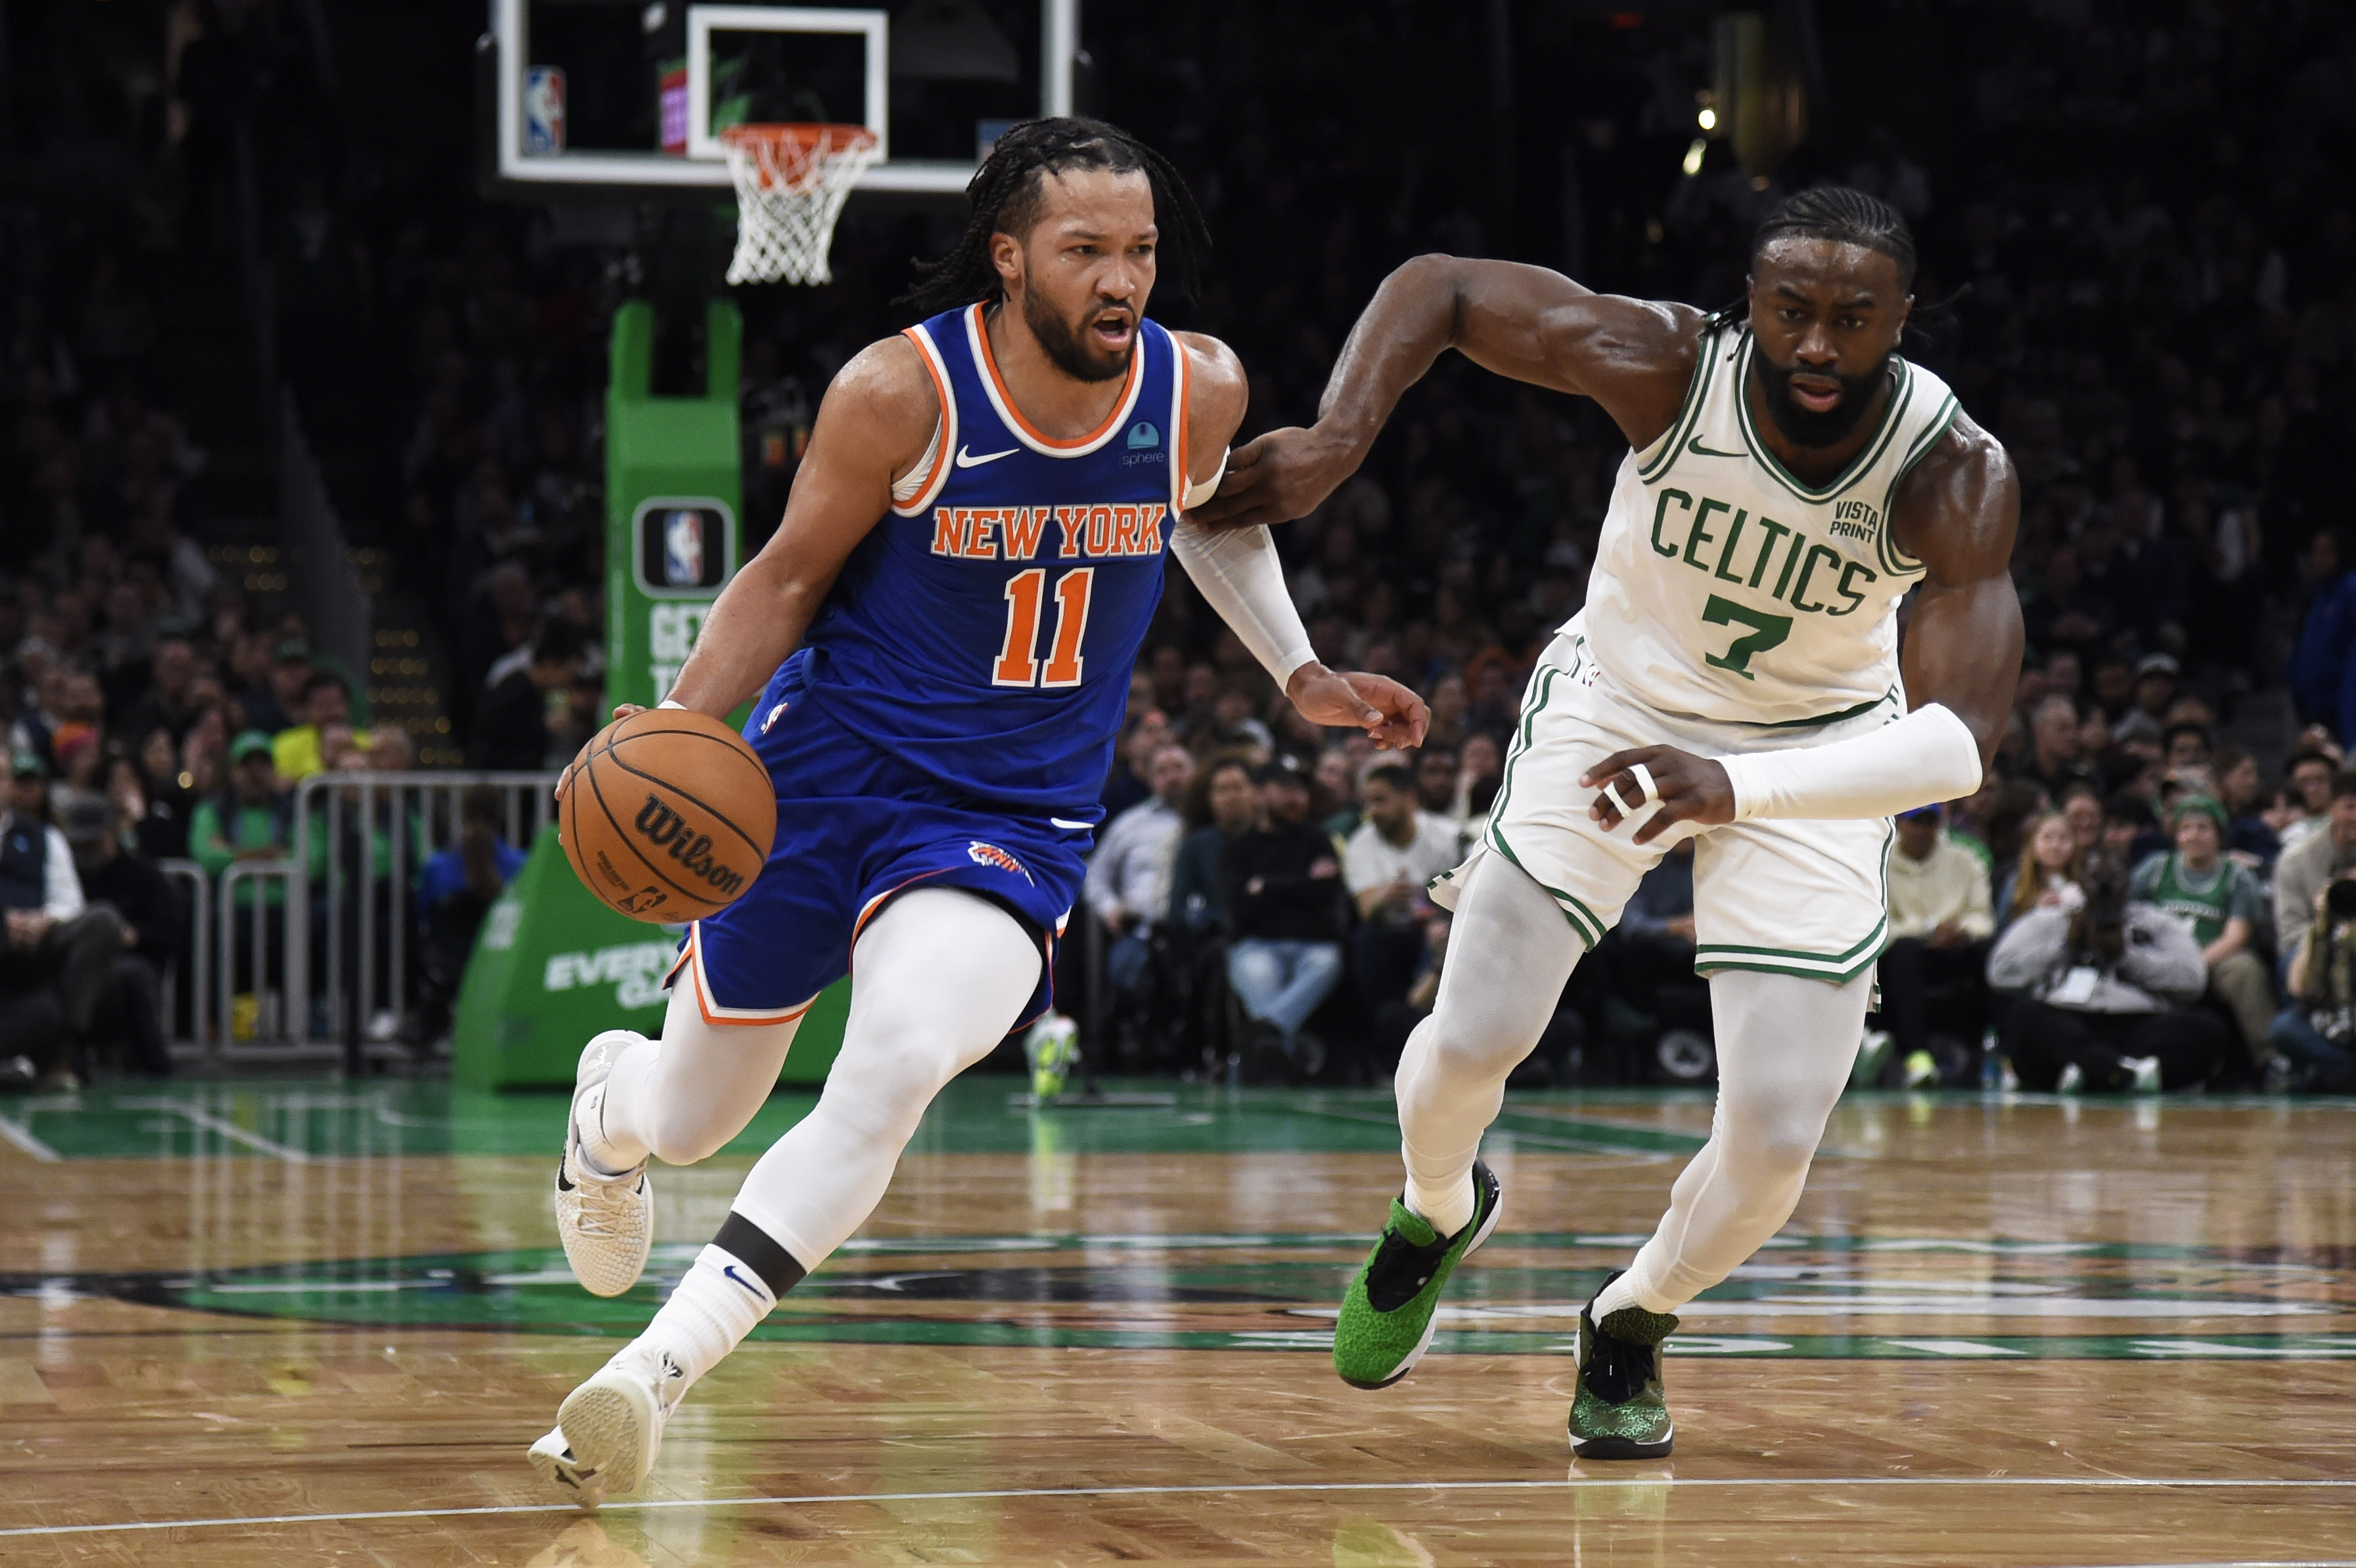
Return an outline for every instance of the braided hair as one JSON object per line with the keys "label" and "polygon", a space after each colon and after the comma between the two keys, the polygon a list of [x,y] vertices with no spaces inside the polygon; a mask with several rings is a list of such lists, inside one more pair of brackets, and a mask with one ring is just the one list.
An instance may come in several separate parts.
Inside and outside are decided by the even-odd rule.
{"label": "braided hair", "polygon": [[1162,268],[1182,295],[1194,293],[1210,240],[1201,214],[1175,169],[1160,155],[1130,133],[1104,122],[1080,117],[1053,117],[1019,122],[1002,133],[967,187],[972,215],[955,249],[937,261],[916,263],[920,281],[895,303],[930,314],[975,303],[992,303],[1003,296],[1003,283],[991,255],[991,238],[1000,232],[1024,239],[1036,222],[1045,177],[1070,169],[1098,169],[1119,175],[1142,171],[1148,179],[1162,235],[1156,251]]}
{"label": "braided hair", "polygon": [[1888,203],[1852,187],[1826,187],[1804,190],[1784,199],[1763,219],[1752,236],[1750,255],[1753,263],[1767,245],[1779,239],[1794,236],[1855,245],[1884,254],[1897,263],[1902,287],[1911,290],[1916,270],[1916,247],[1912,231],[1903,216]]}
{"label": "braided hair", "polygon": [[[1901,288],[1911,292],[1916,272],[1917,256],[1913,236],[1904,217],[1890,205],[1862,191],[1844,187],[1820,187],[1795,193],[1780,202],[1755,229],[1748,256],[1754,270],[1760,254],[1773,241],[1789,237],[1821,240],[1858,246],[1889,256],[1899,268]],[[1712,315],[1708,325],[1716,327],[1740,321],[1748,315],[1747,293]],[[1930,309],[1934,312],[1953,303],[1952,298]]]}

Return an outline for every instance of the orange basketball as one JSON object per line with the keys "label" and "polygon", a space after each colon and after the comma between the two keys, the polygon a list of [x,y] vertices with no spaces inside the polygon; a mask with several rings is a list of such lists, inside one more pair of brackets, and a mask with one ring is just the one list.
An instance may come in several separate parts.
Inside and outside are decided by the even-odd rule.
{"label": "orange basketball", "polygon": [[648,923],[680,923],[712,915],[740,896],[759,874],[776,837],[776,797],[768,771],[748,744],[723,721],[690,710],[657,708],[616,720],[594,737],[565,795],[558,818],[562,840],[578,879],[601,901],[623,914]]}

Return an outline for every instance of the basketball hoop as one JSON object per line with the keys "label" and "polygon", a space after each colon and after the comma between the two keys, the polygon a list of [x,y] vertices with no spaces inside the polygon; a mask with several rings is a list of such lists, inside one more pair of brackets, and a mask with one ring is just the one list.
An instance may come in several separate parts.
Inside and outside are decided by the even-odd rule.
{"label": "basketball hoop", "polygon": [[851,123],[795,123],[737,124],[719,135],[739,200],[739,231],[736,251],[726,275],[728,284],[782,281],[804,284],[822,284],[832,281],[827,257],[834,227],[851,187],[880,154],[879,137],[871,129]]}

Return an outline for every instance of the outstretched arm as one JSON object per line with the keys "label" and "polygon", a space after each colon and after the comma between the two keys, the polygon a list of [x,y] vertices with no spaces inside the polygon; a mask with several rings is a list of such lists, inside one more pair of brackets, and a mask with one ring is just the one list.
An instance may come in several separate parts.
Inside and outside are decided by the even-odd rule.
{"label": "outstretched arm", "polygon": [[1607,756],[1580,780],[1601,791],[1589,814],[1610,832],[1627,816],[1660,802],[1633,838],[1647,843],[1676,821],[1712,825],[1760,817],[1872,818],[1972,793],[1991,763],[2012,704],[2024,641],[2019,604],[2008,570],[2020,507],[2018,477],[1999,443],[1960,415],[1952,430],[1901,483],[1892,508],[1901,545],[1926,566],[1901,654],[1904,685],[1913,709],[1903,719],[1869,734],[1814,747],[1706,759],[1666,746],[1638,748]]}
{"label": "outstretched arm", "polygon": [[[1171,550],[1210,606],[1233,630],[1304,716],[1323,726],[1363,728],[1382,750],[1402,749],[1420,743],[1428,720],[1426,706],[1410,689],[1376,675],[1333,672],[1315,658],[1304,626],[1283,581],[1280,561],[1265,526],[1215,532],[1200,525],[1191,511],[1172,524]],[[1241,423],[1248,389],[1240,362],[1225,344],[1196,334],[1180,334],[1180,341],[1190,357],[1188,464],[1190,486],[1215,481],[1226,458],[1226,444]]]}
{"label": "outstretched arm", "polygon": [[1451,347],[1491,371],[1550,389],[1595,398],[1638,448],[1652,442],[1674,421],[1694,367],[1703,315],[1688,306],[1601,295],[1546,269],[1505,261],[1429,255],[1408,261],[1387,279],[1356,323],[1331,375],[1314,428],[1273,431],[1237,452],[1216,498],[1195,513],[1198,521],[1223,528],[1287,521],[1311,511],[1357,468],[1401,396]]}

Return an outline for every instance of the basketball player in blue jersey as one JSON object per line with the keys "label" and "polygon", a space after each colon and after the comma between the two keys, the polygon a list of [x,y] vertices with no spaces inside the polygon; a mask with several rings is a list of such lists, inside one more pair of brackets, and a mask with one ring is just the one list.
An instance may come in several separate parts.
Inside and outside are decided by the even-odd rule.
{"label": "basketball player in blue jersey", "polygon": [[734,905],[689,928],[659,1040],[611,1030],[584,1051],[554,1200],[573,1272],[595,1295],[619,1295],[639,1278],[653,1234],[647,1159],[690,1165],[728,1144],[766,1100],[811,1000],[848,970],[857,976],[844,1040],[818,1105],[756,1163],[719,1231],[641,1335],[570,1395],[530,1457],[563,1495],[589,1505],[641,1484],[677,1401],[870,1215],[927,1104],[945,1083],[1048,1006],[1054,943],[1079,893],[1133,665],[1161,592],[1166,550],[1309,720],[1365,729],[1383,749],[1419,743],[1428,715],[1414,693],[1376,675],[1334,673],[1314,660],[1265,528],[1211,534],[1180,519],[1215,487],[1247,400],[1244,370],[1226,346],[1144,318],[1163,253],[1184,283],[1206,240],[1190,197],[1162,158],[1111,125],[1054,118],[1012,128],[968,187],[975,209],[962,242],[910,298],[939,314],[853,357],[830,387],[778,532],[722,593],[666,703],[723,717],[751,699],[746,737],[770,768],[778,797],[778,835],[764,872]]}

